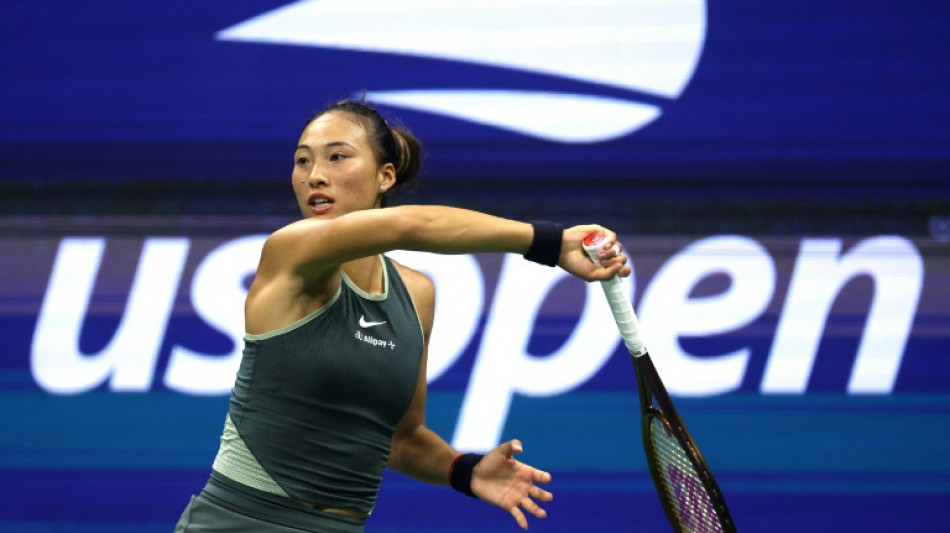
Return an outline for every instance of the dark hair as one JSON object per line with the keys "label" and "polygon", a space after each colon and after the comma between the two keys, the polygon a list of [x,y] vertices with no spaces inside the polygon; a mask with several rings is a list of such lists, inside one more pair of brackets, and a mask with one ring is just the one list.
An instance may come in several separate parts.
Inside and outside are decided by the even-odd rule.
{"label": "dark hair", "polygon": [[388,206],[393,195],[413,189],[416,185],[422,162],[421,143],[408,129],[400,125],[392,126],[382,117],[378,111],[363,99],[359,100],[345,99],[330,106],[313,116],[307,123],[305,128],[315,120],[328,113],[334,112],[349,114],[365,129],[375,156],[380,165],[391,163],[395,166],[396,184],[385,192],[381,201],[382,206]]}

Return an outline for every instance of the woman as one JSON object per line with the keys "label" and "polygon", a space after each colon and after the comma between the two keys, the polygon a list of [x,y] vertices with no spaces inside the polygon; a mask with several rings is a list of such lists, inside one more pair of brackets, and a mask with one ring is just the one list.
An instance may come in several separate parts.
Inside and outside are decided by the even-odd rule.
{"label": "woman", "polygon": [[613,244],[614,235],[600,226],[578,226],[564,230],[550,223],[522,223],[465,210],[435,206],[383,207],[393,190],[413,182],[420,168],[420,144],[407,130],[389,127],[375,110],[359,102],[345,101],[317,114],[304,128],[294,155],[293,188],[304,219],[275,231],[267,240],[245,304],[245,348],[211,477],[203,492],[189,503],[178,524],[177,532],[245,531],[264,532],[314,531],[336,533],[361,532],[374,504],[386,466],[425,482],[447,485],[509,511],[521,528],[527,528],[526,512],[542,519],[546,513],[538,504],[554,497],[536,484],[547,484],[552,476],[512,458],[523,446],[514,439],[483,455],[459,453],[424,425],[427,347],[434,316],[434,286],[426,276],[381,255],[395,248],[443,253],[512,252],[551,266],[556,264],[584,280],[601,280],[631,272],[619,247],[608,246],[601,252],[602,268],[590,261],[580,245],[585,235],[602,230]]}

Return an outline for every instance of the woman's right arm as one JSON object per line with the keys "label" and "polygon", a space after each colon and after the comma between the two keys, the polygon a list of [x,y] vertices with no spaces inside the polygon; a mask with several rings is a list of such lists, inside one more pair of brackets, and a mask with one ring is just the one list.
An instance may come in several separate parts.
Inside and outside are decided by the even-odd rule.
{"label": "woman's right arm", "polygon": [[[534,234],[533,225],[465,209],[429,205],[423,206],[406,206],[358,211],[329,220],[306,219],[289,225],[274,233],[268,240],[266,253],[306,278],[318,278],[351,260],[399,249],[451,254],[491,252],[525,253],[531,245]],[[626,257],[608,249],[603,255],[604,267],[598,267],[588,259],[580,244],[588,234],[598,231],[607,234],[609,243],[615,243],[615,234],[597,224],[567,228],[563,233],[558,265],[586,280],[604,280],[616,274],[627,275],[630,269],[625,266]]]}

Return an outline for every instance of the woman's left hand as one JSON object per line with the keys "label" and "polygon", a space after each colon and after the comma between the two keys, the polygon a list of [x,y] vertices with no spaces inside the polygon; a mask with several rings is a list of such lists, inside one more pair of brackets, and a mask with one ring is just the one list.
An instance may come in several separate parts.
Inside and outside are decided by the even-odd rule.
{"label": "woman's left hand", "polygon": [[498,446],[483,457],[474,468],[470,487],[474,494],[485,501],[509,511],[522,529],[528,529],[528,522],[522,509],[538,518],[546,518],[546,512],[536,502],[550,502],[553,498],[553,494],[538,487],[535,483],[548,484],[551,480],[551,475],[514,459],[513,454],[523,452],[521,441],[512,440]]}

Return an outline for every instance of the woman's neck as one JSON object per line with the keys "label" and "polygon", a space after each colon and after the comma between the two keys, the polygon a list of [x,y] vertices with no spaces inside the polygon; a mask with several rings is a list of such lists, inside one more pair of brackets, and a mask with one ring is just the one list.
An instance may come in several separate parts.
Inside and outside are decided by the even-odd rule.
{"label": "woman's neck", "polygon": [[362,290],[369,294],[381,294],[385,292],[384,279],[382,268],[382,264],[378,255],[375,255],[350,261],[342,265],[342,269],[348,278]]}

